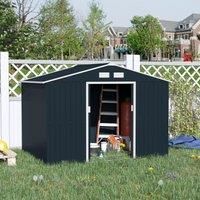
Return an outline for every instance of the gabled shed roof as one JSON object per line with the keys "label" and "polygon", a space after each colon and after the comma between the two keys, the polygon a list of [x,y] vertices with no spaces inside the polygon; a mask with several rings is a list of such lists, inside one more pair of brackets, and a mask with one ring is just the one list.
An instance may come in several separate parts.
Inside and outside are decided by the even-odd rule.
{"label": "gabled shed roof", "polygon": [[38,77],[30,79],[23,81],[23,83],[30,83],[43,84],[55,81],[69,77],[84,73],[88,73],[87,72],[103,68],[110,66],[114,66],[118,68],[132,72],[137,73],[143,76],[151,77],[155,79],[158,79],[164,81],[169,82],[168,80],[149,75],[126,68],[123,66],[118,65],[110,63],[104,63],[106,64],[101,63],[103,64],[92,64],[77,65],[71,68],[63,70],[45,75]]}

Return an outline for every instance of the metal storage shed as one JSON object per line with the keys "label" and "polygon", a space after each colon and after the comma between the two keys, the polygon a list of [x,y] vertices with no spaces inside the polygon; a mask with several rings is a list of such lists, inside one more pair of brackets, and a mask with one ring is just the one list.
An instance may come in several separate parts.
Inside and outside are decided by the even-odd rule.
{"label": "metal storage shed", "polygon": [[131,100],[131,131],[130,136],[132,144],[131,147],[131,156],[135,157],[153,154],[158,154],[163,155],[168,153],[168,81],[150,76],[113,64],[95,64],[93,65],[78,65],[69,69],[30,79],[22,82],[22,148],[45,162],[52,163],[64,160],[75,161],[89,161],[90,157],[90,143],[95,141],[94,136],[97,129],[99,96],[102,85],[119,85],[121,98],[128,96]]}

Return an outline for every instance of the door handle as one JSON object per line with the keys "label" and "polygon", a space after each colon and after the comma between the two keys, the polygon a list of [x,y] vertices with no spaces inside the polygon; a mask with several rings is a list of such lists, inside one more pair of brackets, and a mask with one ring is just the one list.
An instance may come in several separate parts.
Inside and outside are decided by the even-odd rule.
{"label": "door handle", "polygon": [[134,108],[132,104],[131,106],[131,112],[132,110],[132,113]]}
{"label": "door handle", "polygon": [[91,111],[91,107],[89,105],[87,108],[87,113],[90,113]]}

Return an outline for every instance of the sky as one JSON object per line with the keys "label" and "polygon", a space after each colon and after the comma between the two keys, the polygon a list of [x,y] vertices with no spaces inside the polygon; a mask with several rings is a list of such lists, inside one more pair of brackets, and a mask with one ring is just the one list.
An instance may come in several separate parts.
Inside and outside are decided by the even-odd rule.
{"label": "sky", "polygon": [[[152,15],[161,19],[176,21],[180,21],[188,16],[193,13],[200,13],[200,0],[98,0],[103,9],[107,17],[107,21],[112,23],[113,26],[129,26],[131,25],[130,21],[132,17],[136,15],[143,16],[148,14]],[[68,0],[73,7],[78,20],[83,20],[87,16],[89,4],[90,0]]]}

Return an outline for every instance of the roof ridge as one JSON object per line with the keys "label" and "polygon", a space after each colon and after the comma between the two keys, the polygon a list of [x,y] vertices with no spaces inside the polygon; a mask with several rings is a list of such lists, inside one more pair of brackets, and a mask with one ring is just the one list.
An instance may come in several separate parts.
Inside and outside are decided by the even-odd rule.
{"label": "roof ridge", "polygon": [[196,17],[200,19],[200,13],[193,13],[191,14],[183,19],[183,20],[180,21],[180,23],[192,18],[194,21],[194,16],[198,16]]}
{"label": "roof ridge", "polygon": [[163,19],[159,19],[159,21],[163,21],[172,22],[176,22],[177,23],[181,21],[168,20]]}

